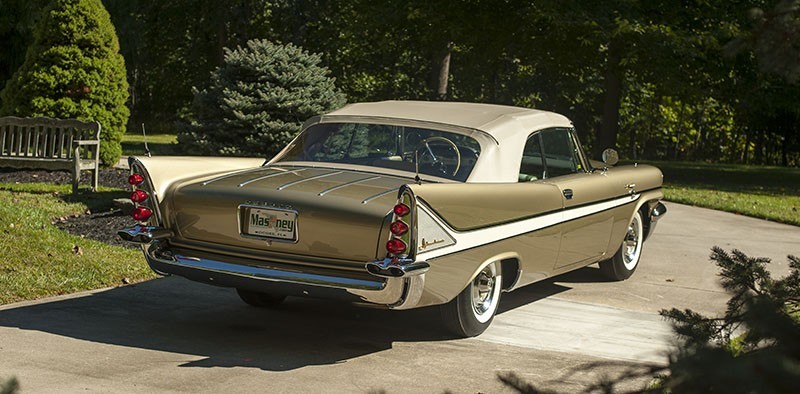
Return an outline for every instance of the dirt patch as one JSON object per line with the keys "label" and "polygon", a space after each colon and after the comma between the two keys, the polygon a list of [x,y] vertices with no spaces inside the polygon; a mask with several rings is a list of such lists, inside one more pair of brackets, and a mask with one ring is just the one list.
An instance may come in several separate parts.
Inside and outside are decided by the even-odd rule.
{"label": "dirt patch", "polygon": [[[82,214],[65,217],[53,218],[53,224],[62,230],[78,236],[114,245],[130,248],[136,248],[136,246],[122,241],[116,234],[119,229],[131,226],[135,223],[126,211],[120,208],[113,208],[107,207],[94,212],[89,210]],[[0,183],[34,183],[71,184],[70,173],[62,171],[25,170],[21,171],[0,169]],[[121,169],[102,169],[99,174],[99,185],[127,190],[131,187],[127,183],[128,171]],[[86,185],[90,183],[90,177],[89,173],[83,173],[80,185]]]}
{"label": "dirt patch", "polygon": [[[50,183],[58,185],[65,184],[71,184],[71,173],[64,171],[24,170],[18,170],[0,169],[0,182],[7,183]],[[113,169],[101,169],[99,175],[99,185],[104,186],[125,189],[131,188],[127,183],[127,178],[129,174],[128,170],[112,168]],[[89,172],[84,171],[81,175],[80,186],[90,185],[91,181],[91,176]]]}

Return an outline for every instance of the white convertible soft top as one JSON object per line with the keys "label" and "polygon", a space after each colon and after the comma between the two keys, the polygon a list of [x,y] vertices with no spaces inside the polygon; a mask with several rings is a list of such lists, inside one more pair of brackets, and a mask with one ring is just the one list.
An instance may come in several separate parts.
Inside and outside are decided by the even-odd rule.
{"label": "white convertible soft top", "polygon": [[546,111],[516,107],[490,104],[450,102],[402,101],[382,101],[382,102],[350,104],[338,110],[329,113],[323,116],[324,121],[334,121],[338,118],[376,118],[400,120],[409,120],[419,122],[447,125],[483,131],[491,136],[497,141],[503,141],[511,137],[521,134],[527,135],[536,130],[551,127],[572,127],[570,120],[562,115]]}

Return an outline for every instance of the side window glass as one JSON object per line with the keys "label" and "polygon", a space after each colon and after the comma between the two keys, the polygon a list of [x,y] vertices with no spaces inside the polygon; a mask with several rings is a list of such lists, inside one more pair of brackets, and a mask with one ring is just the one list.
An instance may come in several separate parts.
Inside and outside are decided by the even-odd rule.
{"label": "side window glass", "polygon": [[519,177],[519,182],[524,182],[537,180],[545,178],[545,168],[542,154],[542,150],[540,137],[540,133],[535,133],[529,137],[524,148],[521,163]]}
{"label": "side window glass", "polygon": [[541,132],[541,141],[544,153],[544,159],[546,170],[546,177],[550,178],[574,173],[578,171],[579,167],[574,146],[568,129],[550,129]]}

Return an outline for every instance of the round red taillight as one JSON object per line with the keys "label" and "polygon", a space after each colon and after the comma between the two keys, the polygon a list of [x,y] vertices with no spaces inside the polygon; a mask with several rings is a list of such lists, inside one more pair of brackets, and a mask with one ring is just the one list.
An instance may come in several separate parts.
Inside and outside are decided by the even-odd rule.
{"label": "round red taillight", "polygon": [[410,213],[410,207],[407,205],[403,203],[398,203],[398,204],[394,206],[393,210],[394,214],[401,217],[405,216]]}
{"label": "round red taillight", "polygon": [[148,194],[142,190],[137,190],[133,191],[130,197],[131,200],[136,203],[140,203],[146,201],[148,198]]}
{"label": "round red taillight", "polygon": [[135,220],[140,221],[145,221],[151,217],[152,213],[152,212],[149,208],[143,207],[136,207],[133,211],[131,215]]}
{"label": "round red taillight", "polygon": [[402,240],[396,239],[391,239],[386,243],[386,248],[388,252],[396,255],[400,254],[406,251],[407,246]]}
{"label": "round red taillight", "polygon": [[134,173],[130,175],[128,179],[128,183],[132,185],[137,186],[144,182],[144,178],[142,175]]}
{"label": "round red taillight", "polygon": [[390,230],[394,235],[399,236],[400,236],[408,232],[409,228],[407,224],[402,221],[394,221],[390,226]]}

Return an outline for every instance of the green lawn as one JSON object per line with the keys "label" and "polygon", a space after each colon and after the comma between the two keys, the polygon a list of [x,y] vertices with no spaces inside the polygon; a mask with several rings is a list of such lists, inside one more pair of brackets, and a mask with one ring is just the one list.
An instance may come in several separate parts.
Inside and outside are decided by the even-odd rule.
{"label": "green lawn", "polygon": [[[153,155],[173,155],[177,153],[176,150],[177,138],[175,134],[148,134],[146,139],[148,147]],[[127,156],[140,155],[145,155],[144,140],[142,134],[128,133],[123,136],[122,143],[123,154]]]}
{"label": "green lawn", "polygon": [[686,162],[647,162],[660,168],[664,174],[665,196],[667,200],[696,206],[715,209],[800,226],[800,168],[793,168]]}
{"label": "green lawn", "polygon": [[88,209],[107,208],[113,198],[117,198],[123,192],[102,188],[96,193],[70,197],[71,185],[19,184],[0,183],[0,271],[0,304],[123,284],[123,281],[136,282],[155,277],[143,259],[140,251],[118,247],[72,235],[57,228],[53,223],[55,218],[82,214]]}

